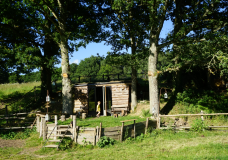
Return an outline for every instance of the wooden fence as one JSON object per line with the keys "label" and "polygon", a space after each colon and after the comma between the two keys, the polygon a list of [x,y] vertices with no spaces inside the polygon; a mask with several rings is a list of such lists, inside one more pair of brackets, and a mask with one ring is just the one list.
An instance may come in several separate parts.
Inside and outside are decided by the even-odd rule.
{"label": "wooden fence", "polygon": [[[168,115],[159,115],[157,118],[157,128],[160,129],[170,129],[167,127],[161,127],[160,118],[163,117],[181,117],[196,116],[200,116],[202,121],[204,121],[204,116],[215,116],[224,115],[228,115],[228,113],[208,113],[210,114],[204,113],[202,110],[201,113],[197,114],[184,114]],[[208,128],[228,128],[228,126],[208,126]],[[174,129],[189,129],[192,127],[180,127],[172,126],[176,128]]]}
{"label": "wooden fence", "polygon": [[[127,138],[130,137],[135,137],[146,133],[148,128],[156,128],[156,126],[157,122],[153,120],[149,120],[147,117],[147,121],[135,123],[130,125],[124,125],[115,127],[102,128],[102,124],[101,122],[100,126],[94,127],[90,127],[76,126],[77,122],[73,120],[73,124],[72,125],[68,130],[66,134],[66,137],[71,137],[76,143],[84,145],[85,144],[91,144],[95,145],[102,136],[106,136],[112,138],[116,140],[122,141]],[[37,132],[41,133],[40,134],[40,137],[43,137],[44,141],[48,136],[52,139],[56,139],[60,133],[61,132],[65,131],[68,126],[69,125],[57,125],[56,130],[54,130],[57,123],[57,119],[56,118],[55,124],[48,124],[46,126],[46,123],[44,119],[44,115],[37,114]],[[75,129],[72,127],[75,126]]]}

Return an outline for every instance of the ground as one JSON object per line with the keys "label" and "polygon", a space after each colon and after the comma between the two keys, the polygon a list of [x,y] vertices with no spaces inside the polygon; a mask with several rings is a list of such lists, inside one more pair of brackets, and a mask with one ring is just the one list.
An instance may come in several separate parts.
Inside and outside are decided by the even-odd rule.
{"label": "ground", "polygon": [[25,144],[25,140],[8,140],[0,139],[0,148],[7,147],[13,147],[22,148]]}

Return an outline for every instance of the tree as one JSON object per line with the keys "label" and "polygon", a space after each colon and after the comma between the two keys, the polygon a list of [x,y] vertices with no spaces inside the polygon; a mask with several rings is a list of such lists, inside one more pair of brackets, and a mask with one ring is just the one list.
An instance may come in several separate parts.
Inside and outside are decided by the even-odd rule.
{"label": "tree", "polygon": [[[72,113],[71,84],[70,80],[69,61],[69,56],[68,52],[77,49],[81,46],[85,46],[89,41],[94,40],[94,37],[98,37],[102,28],[100,26],[102,22],[103,14],[102,5],[105,3],[102,1],[97,2],[80,0],[81,1],[76,1],[70,0],[66,1],[56,0],[47,1],[43,0],[41,1],[33,0],[35,1],[28,0],[22,1],[16,1],[17,7],[21,14],[24,14],[20,17],[29,17],[28,19],[32,21],[29,25],[34,24],[26,30],[33,31],[35,37],[38,35],[44,39],[40,41],[45,41],[45,44],[49,44],[46,46],[54,46],[54,44],[57,44],[61,51],[62,65],[62,73],[63,77],[62,81],[63,103],[63,112],[70,114]],[[68,44],[69,39],[78,43],[72,43],[70,48]],[[50,57],[55,59],[51,54],[49,58],[48,55],[46,63],[50,62]],[[31,42],[33,42],[33,46],[39,46],[35,43],[36,37]],[[49,47],[43,46],[45,53]],[[43,71],[44,70],[51,67],[42,66]],[[81,39],[83,41],[74,41]],[[50,75],[48,80],[50,82]],[[41,79],[47,79],[46,77]],[[42,77],[45,75],[44,73]],[[25,31],[25,29],[22,30]]]}
{"label": "tree", "polygon": [[[142,6],[138,5],[133,1],[125,1],[122,0],[118,1],[111,1],[111,5],[114,13],[110,18],[113,20],[110,23],[110,27],[112,30],[110,37],[107,42],[113,46],[112,49],[113,51],[109,53],[115,57],[121,55],[126,54],[125,56],[119,57],[123,60],[126,56],[125,63],[124,61],[125,65],[131,66],[132,79],[131,94],[131,98],[132,100],[131,107],[133,111],[137,104],[137,69],[138,65],[137,61],[140,59],[140,55],[137,53],[143,52],[145,48],[145,42],[147,35],[143,32],[146,28],[146,24],[144,23],[148,17],[146,16]],[[131,49],[131,54],[128,54],[122,49]],[[120,64],[119,61],[116,61],[116,64]]]}
{"label": "tree", "polygon": [[91,57],[87,58],[86,58],[83,60],[81,60],[77,68],[76,75],[79,76],[86,76],[84,77],[94,76],[98,75],[98,73],[100,69],[101,64],[100,64],[103,58],[102,57],[94,56],[92,55]]}

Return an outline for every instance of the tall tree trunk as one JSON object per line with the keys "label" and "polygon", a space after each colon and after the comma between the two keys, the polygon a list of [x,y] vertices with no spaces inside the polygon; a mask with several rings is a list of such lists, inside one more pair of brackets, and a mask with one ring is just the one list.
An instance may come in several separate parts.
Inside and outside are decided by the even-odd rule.
{"label": "tall tree trunk", "polygon": [[[62,76],[63,74],[62,81],[62,95],[63,105],[62,112],[68,114],[72,114],[73,112],[72,102],[71,85],[70,77],[69,62],[68,48],[67,39],[65,36],[66,35],[61,35],[61,43],[60,41],[61,54],[62,64],[61,62],[62,70]],[[65,33],[64,31],[61,33]]]}
{"label": "tall tree trunk", "polygon": [[137,105],[137,71],[135,67],[133,65],[132,70],[132,79],[131,94],[131,108],[133,112],[134,110]]}
{"label": "tall tree trunk", "polygon": [[47,89],[48,90],[50,95],[52,94],[52,90],[51,79],[51,73],[52,75],[51,70],[49,67],[48,69],[46,65],[42,65],[41,72],[41,97],[44,97],[42,98],[46,97],[47,93]]}
{"label": "tall tree trunk", "polygon": [[153,113],[155,117],[157,117],[159,113],[159,107],[158,90],[158,82],[157,77],[158,79],[157,66],[157,60],[158,56],[156,43],[152,42],[150,47],[149,49],[150,55],[149,53],[148,66],[148,72],[149,86],[149,90],[150,108],[150,112],[152,115]]}
{"label": "tall tree trunk", "polygon": [[[134,111],[136,106],[137,106],[137,70],[136,66],[132,66],[131,69],[132,67],[132,78],[131,76],[132,80],[131,93],[131,107],[132,111]],[[134,52],[136,52],[135,39],[134,37],[131,37],[131,51],[133,53],[131,53],[133,57],[136,53]]]}

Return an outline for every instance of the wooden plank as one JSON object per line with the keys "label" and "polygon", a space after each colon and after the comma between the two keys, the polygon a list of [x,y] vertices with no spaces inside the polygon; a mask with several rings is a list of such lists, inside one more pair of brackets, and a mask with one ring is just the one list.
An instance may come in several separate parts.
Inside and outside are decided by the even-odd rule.
{"label": "wooden plank", "polygon": [[82,138],[90,139],[94,139],[94,135],[85,135],[87,134],[80,135],[80,132],[77,137],[77,139],[84,139]]}
{"label": "wooden plank", "polygon": [[123,111],[121,110],[128,111],[128,108],[114,108],[113,111],[121,111],[119,112]]}
{"label": "wooden plank", "polygon": [[43,147],[54,148],[58,148],[58,145],[47,145]]}
{"label": "wooden plank", "polygon": [[102,128],[104,129],[104,132],[111,131],[118,131],[116,130],[120,131],[121,129],[121,127],[119,126],[115,127]]}
{"label": "wooden plank", "polygon": [[16,129],[20,129],[31,128],[31,126],[26,126],[28,127],[8,127],[0,128],[2,130],[7,130],[10,129],[8,130],[12,129],[12,130]]}
{"label": "wooden plank", "polygon": [[228,113],[212,113],[210,114],[184,114],[170,115],[159,115],[159,117],[173,117],[186,116],[203,116],[216,115],[228,115]]}
{"label": "wooden plank", "polygon": [[87,131],[94,131],[94,127],[79,127],[79,131],[84,131],[82,130]]}
{"label": "wooden plank", "polygon": [[112,105],[111,108],[122,107],[128,107],[128,105]]}
{"label": "wooden plank", "polygon": [[114,132],[104,132],[104,136],[109,136],[120,135],[120,132],[116,131]]}
{"label": "wooden plank", "polygon": [[120,140],[120,135],[110,136],[112,135],[108,136],[107,137],[117,140]]}

